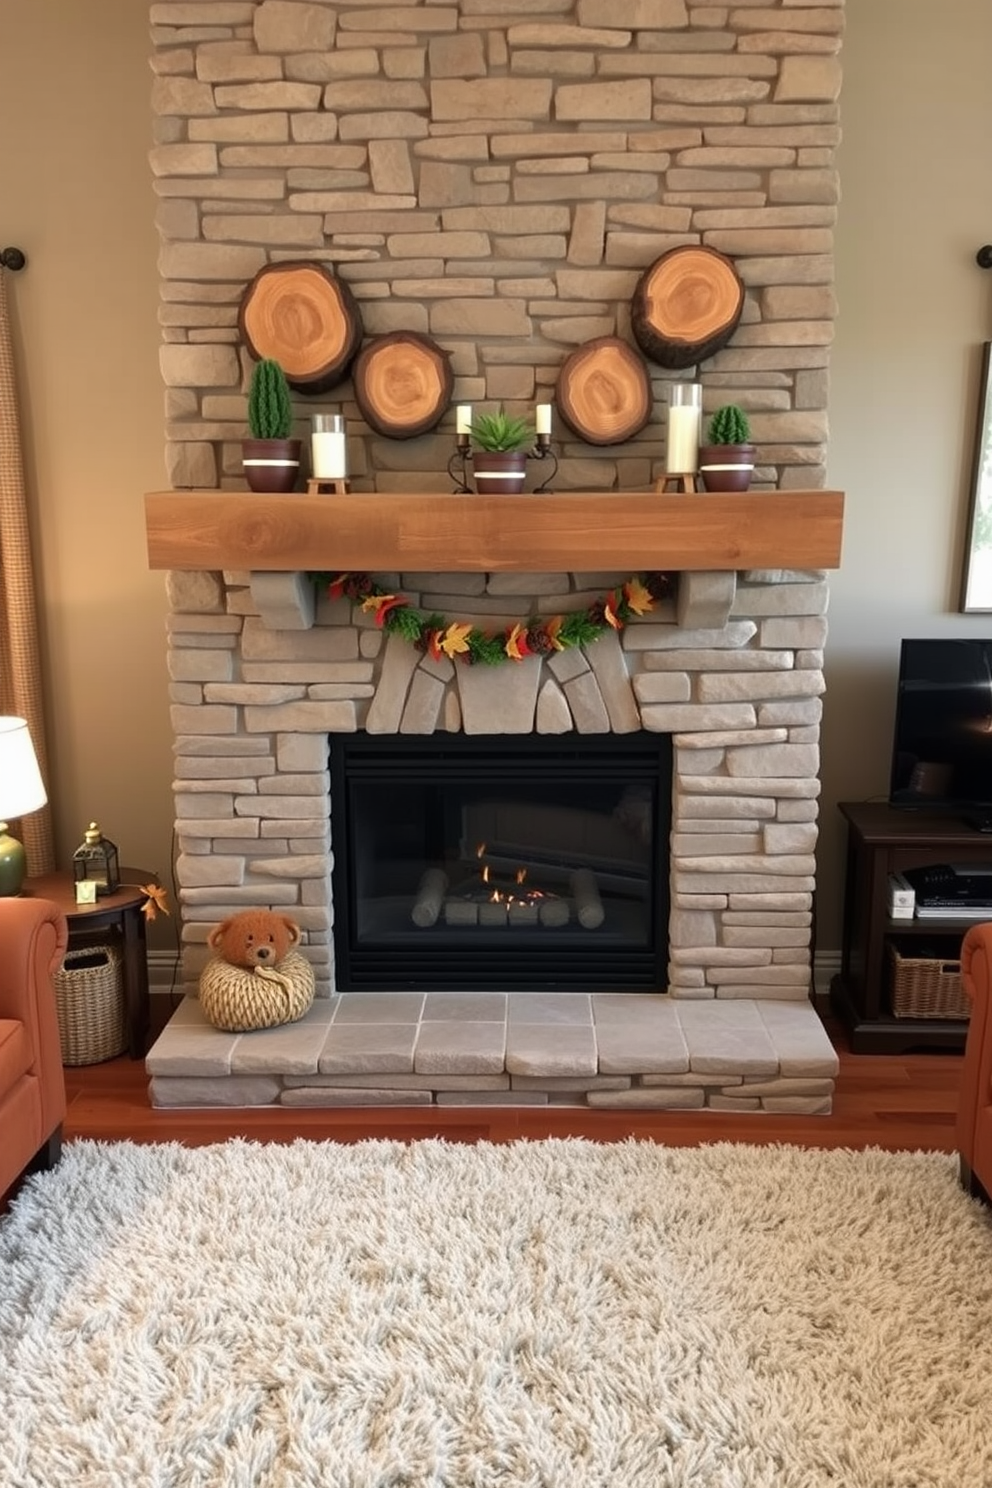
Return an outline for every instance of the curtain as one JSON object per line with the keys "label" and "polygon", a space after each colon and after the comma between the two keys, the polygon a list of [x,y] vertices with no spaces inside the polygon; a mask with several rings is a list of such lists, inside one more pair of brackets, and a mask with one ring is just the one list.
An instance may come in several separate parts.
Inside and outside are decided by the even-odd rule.
{"label": "curtain", "polygon": [[[44,720],[34,575],[31,553],[7,295],[8,270],[0,266],[0,714],[23,717],[28,723],[46,789],[50,791]],[[18,831],[27,853],[29,875],[40,875],[54,870],[55,862],[50,807],[46,807],[24,818]]]}

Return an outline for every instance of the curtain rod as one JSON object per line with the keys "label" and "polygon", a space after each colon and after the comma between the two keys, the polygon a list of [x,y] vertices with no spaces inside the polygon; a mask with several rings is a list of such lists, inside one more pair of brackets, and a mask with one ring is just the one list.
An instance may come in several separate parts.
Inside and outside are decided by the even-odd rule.
{"label": "curtain rod", "polygon": [[0,250],[0,266],[15,272],[20,270],[25,266],[26,258],[22,250],[16,247],[7,247]]}

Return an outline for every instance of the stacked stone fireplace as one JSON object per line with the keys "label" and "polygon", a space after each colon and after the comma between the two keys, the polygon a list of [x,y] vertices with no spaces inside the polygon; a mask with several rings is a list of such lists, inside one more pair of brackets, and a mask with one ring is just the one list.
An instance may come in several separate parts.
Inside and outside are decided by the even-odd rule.
{"label": "stacked stone fireplace", "polygon": [[[673,754],[667,979],[645,1001],[723,1006],[713,1027],[740,1047],[736,1068],[723,1050],[663,1077],[650,1063],[621,1093],[640,1083],[643,1104],[686,1104],[686,1090],[744,1110],[791,1101],[793,1109],[828,1109],[833,1059],[809,1003],[811,914],[814,879],[826,581],[822,571],[683,572],[674,595],[649,614],[578,649],[492,668],[431,659],[399,636],[385,637],[370,614],[346,598],[331,599],[303,573],[171,573],[170,659],[176,751],[176,802],[185,989],[194,996],[211,926],[237,909],[261,904],[290,913],[302,927],[321,998],[336,1001],[335,922],[332,881],[335,813],[328,766],[328,735],[364,731],[371,735],[624,735],[639,731],[671,735]],[[622,574],[385,574],[381,577],[415,604],[499,629],[525,613],[579,608]],[[762,1063],[748,1034],[774,1024],[776,1004],[793,1037],[801,1023],[813,1028],[813,1055]],[[189,1098],[191,1069],[180,1029],[178,1055],[158,1049],[149,1060],[163,1098]]]}
{"label": "stacked stone fireplace", "polygon": [[[695,0],[408,0],[169,0],[151,5],[154,131],[167,467],[173,488],[239,490],[249,360],[237,317],[246,286],[264,266],[296,258],[322,263],[349,285],[368,338],[401,330],[430,336],[450,355],[456,402],[526,414],[549,401],[567,354],[598,336],[630,338],[630,299],[642,271],[669,248],[702,243],[732,258],[747,294],[733,340],[698,368],[647,367],[657,411],[640,433],[620,446],[595,447],[573,436],[555,413],[556,490],[596,492],[608,493],[648,490],[665,470],[665,399],[672,380],[701,380],[705,411],[732,400],[747,409],[758,450],[754,487],[803,491],[824,485],[840,76],[841,4],[779,1],[721,9]],[[337,999],[332,872],[335,808],[329,789],[327,736],[346,731],[402,737],[667,733],[673,745],[670,905],[665,985],[640,1000],[680,1008],[673,1044],[641,1061],[609,1051],[554,1071],[592,1102],[823,1110],[834,1065],[808,1002],[826,585],[821,571],[684,571],[669,605],[582,649],[491,669],[428,660],[346,601],[318,598],[304,574],[222,571],[172,572],[170,635],[184,984],[194,993],[209,927],[232,909],[261,903],[289,910],[302,926],[325,1010]],[[418,604],[494,627],[533,612],[578,609],[629,573],[464,571],[376,574]],[[455,408],[428,435],[389,440],[366,424],[348,382],[314,396],[296,390],[297,432],[306,436],[312,411],[344,413],[355,492],[448,492]],[[302,1103],[317,1061],[298,1050],[276,1078],[243,1043],[201,1045],[195,1015],[153,1062],[157,1081],[260,1077],[270,1083],[215,1097]],[[507,1056],[488,1098],[522,1097],[536,1064]],[[406,1053],[392,1078],[420,1099],[425,1056]],[[576,1014],[602,1029],[609,1010],[586,1001]],[[349,1079],[373,1081],[383,1070],[370,1057]],[[699,1049],[696,1017],[710,1011],[708,1050]],[[200,1099],[180,1084],[161,1099]]]}

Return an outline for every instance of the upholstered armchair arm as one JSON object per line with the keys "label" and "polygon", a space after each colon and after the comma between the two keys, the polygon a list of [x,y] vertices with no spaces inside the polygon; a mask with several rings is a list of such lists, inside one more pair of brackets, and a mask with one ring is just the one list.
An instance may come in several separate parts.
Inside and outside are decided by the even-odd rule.
{"label": "upholstered armchair arm", "polygon": [[970,927],[964,938],[961,949],[962,984],[972,1003],[960,1087],[957,1126],[958,1150],[970,1166],[973,1157],[976,1117],[980,1107],[992,1104],[992,974],[992,923],[983,922]]}
{"label": "upholstered armchair arm", "polygon": [[68,941],[68,928],[64,914],[55,904],[41,898],[0,898],[0,1019],[14,1019],[24,1023],[32,1052],[32,1072],[40,1082],[43,1115],[51,1120],[44,1129],[56,1126],[64,1109],[64,1089],[58,1021],[51,978],[62,962]]}

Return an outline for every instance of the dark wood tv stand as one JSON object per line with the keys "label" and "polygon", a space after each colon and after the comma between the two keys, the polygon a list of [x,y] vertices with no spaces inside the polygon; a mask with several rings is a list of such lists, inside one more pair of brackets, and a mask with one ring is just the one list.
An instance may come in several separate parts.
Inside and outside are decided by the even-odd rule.
{"label": "dark wood tv stand", "polygon": [[854,1053],[902,1053],[918,1050],[962,1051],[967,1031],[967,1021],[950,1019],[897,1018],[891,1013],[888,995],[889,965],[888,947],[893,942],[910,955],[916,941],[916,955],[927,955],[926,945],[936,942],[941,957],[955,960],[970,920],[927,921],[891,919],[888,910],[888,878],[891,873],[947,862],[992,866],[992,835],[967,824],[962,817],[921,810],[894,809],[882,802],[839,803],[848,825],[844,919],[841,972],[831,982],[831,1007],[846,1025]]}

